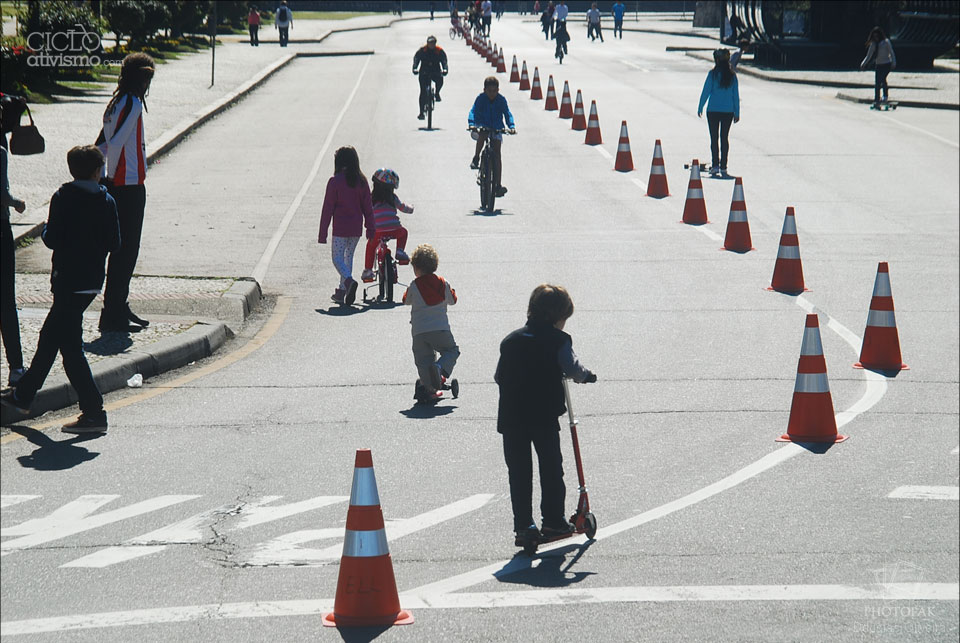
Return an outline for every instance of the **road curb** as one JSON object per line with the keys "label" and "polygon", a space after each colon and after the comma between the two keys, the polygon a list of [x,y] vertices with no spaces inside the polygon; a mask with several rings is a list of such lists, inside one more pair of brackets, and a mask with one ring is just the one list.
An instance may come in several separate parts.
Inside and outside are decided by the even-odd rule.
{"label": "road curb", "polygon": [[[224,322],[197,322],[194,326],[177,335],[161,339],[142,350],[133,350],[93,364],[90,369],[102,394],[128,387],[127,380],[138,372],[146,379],[212,355],[233,335]],[[78,398],[75,391],[63,374],[53,377],[38,393],[31,407],[30,419],[49,411],[62,409],[76,403]],[[20,418],[9,417],[9,412],[4,410],[3,425],[14,423]]]}
{"label": "road curb", "polygon": [[[960,104],[932,103],[933,102],[911,101],[897,100],[898,106],[903,107],[908,107],[949,110],[960,110]],[[838,92],[836,98],[852,102],[863,104],[872,104],[874,101],[870,98],[861,98]],[[871,84],[870,88],[874,87]]]}

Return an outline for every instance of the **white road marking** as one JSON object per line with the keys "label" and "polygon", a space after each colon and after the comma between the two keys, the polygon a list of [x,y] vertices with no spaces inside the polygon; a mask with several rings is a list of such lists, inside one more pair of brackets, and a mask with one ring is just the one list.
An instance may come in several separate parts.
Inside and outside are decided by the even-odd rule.
{"label": "white road marking", "polygon": [[[328,529],[304,530],[283,535],[260,546],[248,560],[246,564],[258,566],[281,566],[286,565],[309,566],[323,565],[340,558],[343,546],[341,542],[322,549],[300,547],[304,543],[333,538],[343,538],[344,529]],[[492,498],[494,494],[477,494],[408,519],[385,521],[385,529],[388,543],[409,534],[438,524],[482,507]]]}
{"label": "white road marking", "polygon": [[640,71],[645,72],[650,72],[650,68],[645,68],[629,60],[623,59],[621,62]]}
{"label": "white road marking", "polygon": [[4,495],[0,496],[0,509],[22,503],[34,499],[43,497],[39,495],[15,495]]}
{"label": "white road marking", "polygon": [[328,149],[338,128],[359,88],[372,57],[368,56],[357,78],[356,83],[339,114],[331,127],[308,175],[280,223],[263,254],[255,267],[251,276],[259,283],[263,284],[271,261],[283,237],[299,207],[306,193],[312,185],[319,171],[321,164],[327,157]]}
{"label": "white road marking", "polygon": [[595,145],[597,146],[593,146],[596,151],[607,159],[612,161],[613,157],[606,149],[599,145]]}
{"label": "white road marking", "polygon": [[709,228],[705,225],[701,225],[696,227],[696,229],[703,233],[709,238],[715,241],[722,242],[724,238]]}
{"label": "white road marking", "polygon": [[65,564],[60,567],[100,568],[161,552],[170,544],[181,544],[198,543],[204,540],[204,527],[211,525],[223,516],[237,515],[241,522],[223,531],[231,532],[239,530],[349,500],[349,496],[321,496],[298,502],[277,506],[265,506],[283,497],[281,496],[267,496],[254,503],[226,505],[197,514],[173,524],[128,540],[124,545],[106,548]]}
{"label": "white road marking", "polygon": [[893,491],[886,497],[891,498],[910,499],[933,500],[950,500],[955,501],[960,500],[960,487],[948,486],[900,486]]}
{"label": "white road marking", "polygon": [[903,122],[895,118],[891,115],[887,115],[887,120],[900,126],[920,132],[935,139],[954,147],[960,148],[960,143],[951,140],[940,136],[922,128]]}
{"label": "white road marking", "polygon": [[119,497],[115,495],[89,495],[83,496],[55,511],[47,517],[28,521],[14,527],[0,531],[0,536],[14,536],[18,535],[22,537],[0,543],[0,555],[6,556],[10,553],[56,540],[180,503],[201,497],[197,495],[172,495],[160,496],[102,514],[90,516],[93,511]]}
{"label": "white road marking", "polygon": [[[424,597],[400,593],[400,604],[405,609],[471,609],[516,606],[534,606],[579,603],[694,602],[744,602],[917,600],[955,602],[960,588],[957,583],[891,583],[872,585],[761,585],[625,587],[528,590],[460,594]],[[246,618],[318,616],[333,610],[333,599],[309,599],[305,600],[266,601],[227,603],[109,612],[4,622],[0,626],[0,637],[65,631]]]}
{"label": "white road marking", "polygon": [[647,184],[640,179],[636,177],[631,177],[631,181],[645,192],[647,191]]}

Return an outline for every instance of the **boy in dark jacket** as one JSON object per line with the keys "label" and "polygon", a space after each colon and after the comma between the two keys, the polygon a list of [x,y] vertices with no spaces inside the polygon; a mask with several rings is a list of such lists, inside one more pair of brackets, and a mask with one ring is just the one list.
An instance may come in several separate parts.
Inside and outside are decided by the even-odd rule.
{"label": "boy in dark jacket", "polygon": [[517,546],[523,546],[524,541],[535,540],[540,534],[532,516],[532,471],[531,442],[537,453],[541,486],[541,525],[543,537],[554,537],[574,531],[574,526],[567,521],[564,511],[565,489],[559,435],[558,417],[566,412],[562,378],[566,376],[579,383],[596,383],[596,375],[581,365],[572,349],[572,338],[562,330],[566,321],[574,312],[573,302],[564,287],[544,284],[535,288],[529,300],[527,325],[508,335],[500,344],[500,358],[495,376],[500,392],[497,430],[503,437],[505,459],[507,464]]}
{"label": "boy in dark jacket", "polygon": [[105,262],[107,254],[121,246],[116,203],[104,187],[98,184],[104,163],[104,155],[95,145],[73,147],[67,154],[68,167],[75,180],[61,186],[51,199],[48,219],[42,233],[43,242],[53,250],[51,281],[53,303],[40,332],[37,349],[29,369],[14,387],[2,395],[2,404],[22,415],[28,415],[30,406],[48,374],[58,352],[62,355],[64,369],[71,384],[77,392],[81,414],[77,420],[61,427],[65,433],[79,434],[107,432],[107,420],[102,398],[83,352],[82,341],[83,313],[100,291],[105,279]]}

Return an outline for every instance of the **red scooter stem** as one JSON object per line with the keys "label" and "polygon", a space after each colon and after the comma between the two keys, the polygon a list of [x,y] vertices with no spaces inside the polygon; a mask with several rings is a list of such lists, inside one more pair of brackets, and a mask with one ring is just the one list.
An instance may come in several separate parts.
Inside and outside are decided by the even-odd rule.
{"label": "red scooter stem", "polygon": [[[589,510],[589,502],[586,488],[580,451],[577,433],[577,422],[572,407],[571,399],[567,381],[567,377],[562,379],[566,405],[568,413],[569,424],[572,440],[579,485],[579,498],[577,514],[578,523]],[[578,529],[581,525],[577,525]]]}

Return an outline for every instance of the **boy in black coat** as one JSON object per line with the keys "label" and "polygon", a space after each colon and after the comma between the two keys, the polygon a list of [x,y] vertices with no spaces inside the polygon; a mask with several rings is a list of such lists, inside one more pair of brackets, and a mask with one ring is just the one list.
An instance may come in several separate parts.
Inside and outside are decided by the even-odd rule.
{"label": "boy in black coat", "polygon": [[48,374],[58,352],[62,355],[64,371],[78,395],[81,414],[77,421],[62,426],[63,432],[75,434],[107,432],[107,420],[102,398],[83,352],[82,331],[83,313],[101,290],[105,277],[105,262],[107,254],[121,246],[116,203],[104,187],[98,184],[104,163],[104,155],[95,145],[73,147],[67,154],[67,162],[74,181],[61,186],[51,199],[48,219],[42,233],[43,242],[53,250],[51,281],[53,303],[40,332],[37,349],[29,368],[14,388],[2,394],[2,404],[25,416]]}
{"label": "boy in black coat", "polygon": [[529,300],[527,325],[508,335],[500,344],[500,358],[495,376],[500,392],[497,429],[503,436],[504,453],[508,471],[517,547],[525,541],[534,540],[540,535],[532,516],[532,470],[531,443],[537,452],[541,485],[541,525],[543,537],[553,537],[572,532],[575,527],[567,521],[564,511],[565,489],[559,435],[558,417],[566,412],[562,378],[566,376],[579,383],[596,383],[596,375],[581,365],[572,349],[572,338],[561,330],[574,310],[573,302],[564,287],[544,284],[535,288]]}

